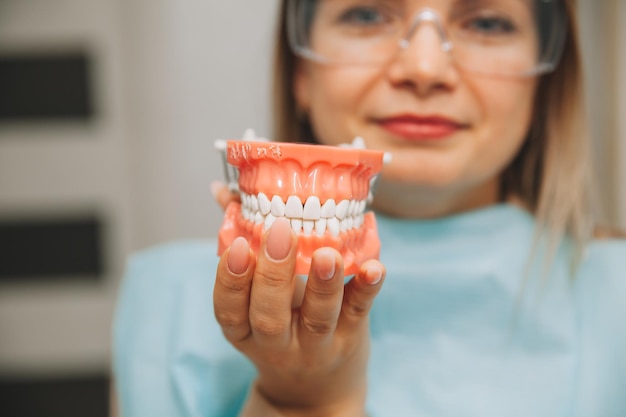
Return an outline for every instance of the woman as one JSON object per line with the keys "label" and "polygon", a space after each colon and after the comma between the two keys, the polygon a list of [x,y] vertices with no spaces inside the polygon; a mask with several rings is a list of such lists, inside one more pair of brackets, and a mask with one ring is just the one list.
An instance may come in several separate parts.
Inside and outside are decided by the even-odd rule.
{"label": "woman", "polygon": [[[392,153],[392,162],[385,167],[374,200],[382,246],[381,261],[367,261],[356,276],[344,285],[341,256],[327,247],[316,252],[300,308],[291,309],[298,281],[293,278],[295,235],[286,221],[277,220],[266,234],[262,252],[255,260],[245,239],[237,239],[216,265],[213,244],[182,244],[155,249],[137,256],[129,266],[116,323],[116,374],[124,415],[360,416],[369,415],[491,416],[626,415],[626,402],[620,390],[626,381],[626,328],[615,318],[624,316],[625,280],[622,268],[626,244],[621,240],[591,241],[586,140],[582,114],[580,69],[573,0],[396,1],[392,0],[288,0],[283,3],[277,65],[276,137],[338,145],[359,134],[368,147]],[[232,197],[223,189],[216,196],[224,205]],[[148,287],[154,296],[148,300],[139,296]]]}

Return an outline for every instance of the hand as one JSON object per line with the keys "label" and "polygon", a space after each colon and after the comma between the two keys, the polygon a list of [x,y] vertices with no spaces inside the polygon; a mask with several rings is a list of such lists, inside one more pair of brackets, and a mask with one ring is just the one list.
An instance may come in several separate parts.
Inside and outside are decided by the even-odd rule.
{"label": "hand", "polygon": [[257,388],[269,403],[286,414],[298,410],[304,416],[310,411],[324,415],[364,415],[367,364],[369,353],[368,313],[375,297],[381,288],[385,273],[383,265],[375,259],[364,263],[356,276],[344,285],[343,262],[339,253],[332,248],[321,248],[314,253],[311,267],[300,308],[291,308],[299,279],[294,275],[297,239],[287,220],[279,218],[264,236],[260,253],[257,260],[244,237],[237,238],[222,256],[218,267],[214,295],[214,306],[216,317],[227,339],[254,363],[259,373]]}
{"label": "hand", "polygon": [[238,194],[231,191],[227,185],[220,181],[214,180],[210,185],[211,192],[216,201],[220,206],[222,210],[225,210],[229,203],[235,201],[239,202],[240,198]]}

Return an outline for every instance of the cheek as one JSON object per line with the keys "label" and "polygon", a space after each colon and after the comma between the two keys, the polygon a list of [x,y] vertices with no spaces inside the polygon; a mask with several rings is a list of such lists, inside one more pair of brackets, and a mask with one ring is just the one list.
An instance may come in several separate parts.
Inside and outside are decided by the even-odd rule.
{"label": "cheek", "polygon": [[357,71],[339,68],[317,68],[309,74],[310,101],[309,114],[317,139],[322,143],[334,145],[351,141],[358,131],[359,109],[366,96],[372,81],[372,75],[365,71]]}
{"label": "cheek", "polygon": [[524,139],[529,128],[532,115],[533,102],[535,87],[535,83],[530,81],[526,81],[499,87],[495,86],[484,89],[482,94],[485,114],[485,126],[492,134],[487,136],[491,141],[506,142],[510,142],[514,143]]}
{"label": "cheek", "polygon": [[535,88],[535,82],[529,80],[522,82],[517,82],[513,84],[485,86],[482,91],[482,125],[480,129],[478,145],[481,149],[476,150],[484,158],[492,160],[491,165],[497,165],[496,169],[503,169],[514,157],[526,137],[531,122]]}

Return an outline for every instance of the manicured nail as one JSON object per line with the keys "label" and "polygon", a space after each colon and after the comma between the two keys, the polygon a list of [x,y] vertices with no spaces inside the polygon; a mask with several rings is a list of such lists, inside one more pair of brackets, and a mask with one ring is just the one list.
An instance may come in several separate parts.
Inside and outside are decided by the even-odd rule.
{"label": "manicured nail", "polygon": [[246,239],[240,236],[235,239],[232,244],[230,250],[227,261],[229,271],[235,275],[239,275],[244,273],[248,269],[250,261],[249,248],[248,243]]}
{"label": "manicured nail", "polygon": [[287,256],[290,250],[291,242],[291,226],[288,220],[284,216],[276,219],[270,228],[269,231],[266,243],[266,254],[272,259],[276,261],[284,260]]}
{"label": "manicured nail", "polygon": [[375,285],[379,283],[381,281],[383,272],[382,273],[382,269],[378,266],[375,267],[371,268],[370,268],[367,274],[367,281],[368,281],[370,285]]}
{"label": "manicured nail", "polygon": [[315,269],[318,277],[322,280],[328,280],[332,279],[335,274],[335,258],[334,254],[332,250],[327,248],[322,248],[317,251],[315,255]]}

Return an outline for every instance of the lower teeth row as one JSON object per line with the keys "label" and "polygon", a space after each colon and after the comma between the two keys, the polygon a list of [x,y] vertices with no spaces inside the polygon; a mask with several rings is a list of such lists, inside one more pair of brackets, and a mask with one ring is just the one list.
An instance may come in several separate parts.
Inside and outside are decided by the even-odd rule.
{"label": "lower teeth row", "polygon": [[[298,234],[302,233],[306,236],[313,235],[322,236],[328,231],[332,236],[337,236],[342,232],[350,230],[354,228],[358,228],[363,224],[364,218],[364,214],[358,214],[360,215],[347,217],[341,220],[337,218],[322,218],[318,220],[304,220],[300,218],[288,218],[293,229]],[[243,218],[256,224],[263,224],[265,229],[269,229],[276,219],[279,218],[269,213],[263,216],[260,211],[254,212],[244,207],[242,213]]]}

